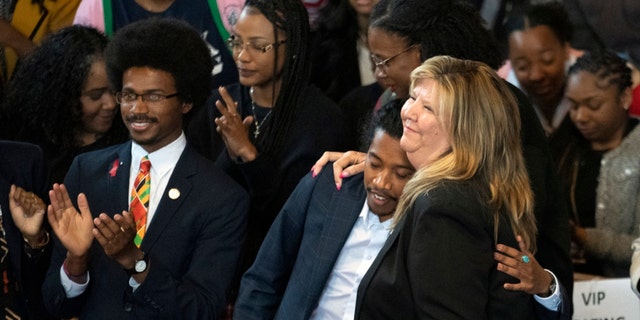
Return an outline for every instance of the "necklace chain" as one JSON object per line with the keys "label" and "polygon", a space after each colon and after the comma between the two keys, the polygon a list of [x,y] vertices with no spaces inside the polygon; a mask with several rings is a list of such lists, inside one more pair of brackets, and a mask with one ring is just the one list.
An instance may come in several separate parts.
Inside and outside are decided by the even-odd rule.
{"label": "necklace chain", "polygon": [[262,120],[263,121],[259,121],[255,111],[256,107],[256,105],[254,101],[253,100],[253,88],[250,88],[251,106],[254,119],[255,129],[253,133],[254,137],[256,140],[261,132],[260,130],[261,126],[265,124],[265,122],[271,114],[271,113],[273,109],[272,107],[267,114]]}
{"label": "necklace chain", "polygon": [[252,111],[254,118],[255,129],[253,133],[254,134],[254,138],[257,139],[257,138],[260,133],[260,128],[262,124],[263,126],[265,122],[270,115],[272,111],[273,110],[269,110],[269,111],[265,117],[264,117],[260,123],[258,120],[258,118],[255,112],[255,104],[252,100],[251,104],[252,106]]}

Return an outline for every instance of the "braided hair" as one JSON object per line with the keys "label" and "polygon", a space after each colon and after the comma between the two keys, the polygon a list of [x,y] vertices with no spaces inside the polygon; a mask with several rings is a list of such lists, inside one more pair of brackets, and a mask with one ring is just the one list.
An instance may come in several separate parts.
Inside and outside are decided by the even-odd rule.
{"label": "braided hair", "polygon": [[[620,94],[632,86],[631,73],[631,69],[627,66],[626,61],[611,51],[599,51],[586,52],[571,66],[568,72],[568,77],[576,74],[582,71],[590,73],[597,77],[596,86],[603,88],[613,85],[618,89],[618,100],[621,96]],[[573,124],[571,120],[568,116],[564,123],[552,137],[551,150],[557,160],[557,168],[559,176],[564,183],[570,188],[574,181],[577,167],[573,165],[584,157],[587,152],[591,151],[591,144]],[[576,208],[572,207],[575,215]]]}
{"label": "braided hair", "polygon": [[461,59],[473,60],[483,62],[495,69],[499,68],[505,58],[505,54],[500,49],[498,42],[486,27],[484,21],[477,10],[469,3],[462,1],[438,0],[382,0],[374,7],[370,19],[370,28],[379,28],[393,34],[407,39],[409,45],[421,45],[421,59],[425,60],[438,55],[446,55]]}
{"label": "braided hair", "polygon": [[587,52],[576,61],[570,68],[568,74],[571,75],[583,71],[591,73],[597,76],[597,78],[601,80],[597,84],[599,85],[606,81],[606,86],[615,85],[620,93],[632,86],[631,73],[631,69],[627,66],[627,62],[611,51],[594,51],[592,52]]}
{"label": "braided hair", "polygon": [[[277,30],[285,31],[286,39],[285,61],[281,75],[282,83],[280,92],[276,100],[273,104],[271,121],[266,124],[265,135],[258,137],[257,143],[261,148],[261,152],[275,157],[284,149],[284,144],[287,139],[289,129],[297,107],[301,102],[303,90],[309,82],[310,66],[310,61],[308,49],[309,45],[309,23],[307,11],[300,0],[247,0],[244,7],[254,7],[272,23],[276,42],[280,41]],[[278,50],[275,50],[274,65],[278,62]],[[277,75],[277,71],[274,67],[274,80]],[[275,98],[275,85],[273,94]]]}

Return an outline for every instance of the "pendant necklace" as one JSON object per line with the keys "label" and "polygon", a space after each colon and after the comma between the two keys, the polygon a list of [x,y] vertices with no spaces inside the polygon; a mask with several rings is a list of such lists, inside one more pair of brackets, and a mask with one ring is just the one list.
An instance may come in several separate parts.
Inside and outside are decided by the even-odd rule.
{"label": "pendant necklace", "polygon": [[252,113],[254,117],[254,121],[255,129],[253,133],[254,137],[254,139],[257,139],[261,131],[260,130],[261,125],[264,125],[266,120],[270,115],[272,111],[272,107],[266,115],[262,120],[263,121],[258,121],[258,118],[255,111],[256,107],[256,106],[253,100],[253,88],[250,88],[251,103]]}

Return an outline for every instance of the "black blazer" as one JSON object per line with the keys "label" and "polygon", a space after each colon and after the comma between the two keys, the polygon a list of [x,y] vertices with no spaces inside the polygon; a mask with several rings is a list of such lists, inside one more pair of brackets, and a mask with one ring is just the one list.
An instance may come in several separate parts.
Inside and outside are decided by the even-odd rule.
{"label": "black blazer", "polygon": [[499,222],[497,237],[495,236],[493,219],[486,206],[487,200],[486,192],[474,181],[455,182],[445,181],[439,187],[420,197],[399,223],[360,284],[356,306],[356,319],[435,319],[439,320],[454,319],[534,319],[534,300],[532,296],[523,292],[508,291],[503,288],[504,282],[518,282],[514,278],[497,270],[497,263],[493,257],[496,242],[517,248],[517,242],[506,216],[502,216]]}

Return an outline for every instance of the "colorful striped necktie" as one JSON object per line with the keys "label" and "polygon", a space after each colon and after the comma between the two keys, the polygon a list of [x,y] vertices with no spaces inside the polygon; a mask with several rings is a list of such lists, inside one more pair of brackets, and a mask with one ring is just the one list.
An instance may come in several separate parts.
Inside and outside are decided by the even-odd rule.
{"label": "colorful striped necktie", "polygon": [[147,216],[150,194],[150,171],[151,164],[148,156],[144,156],[141,160],[140,164],[140,168],[136,178],[131,192],[130,205],[130,211],[133,215],[136,226],[137,233],[134,239],[134,243],[139,248],[146,231]]}

